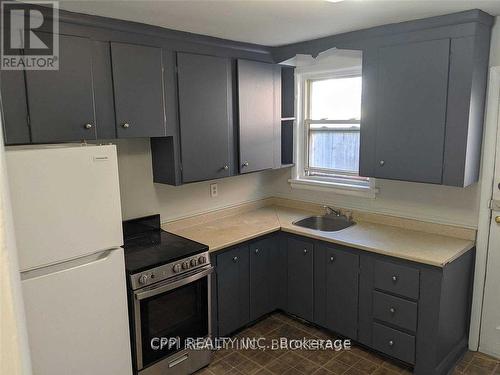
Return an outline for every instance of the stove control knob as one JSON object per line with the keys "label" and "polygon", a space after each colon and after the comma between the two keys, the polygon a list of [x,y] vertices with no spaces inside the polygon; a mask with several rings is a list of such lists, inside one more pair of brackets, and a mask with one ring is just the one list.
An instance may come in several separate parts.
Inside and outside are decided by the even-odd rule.
{"label": "stove control knob", "polygon": [[186,269],[190,268],[190,265],[188,261],[184,261],[182,264],[182,269],[186,270]]}
{"label": "stove control knob", "polygon": [[139,284],[146,284],[148,278],[147,275],[141,275],[138,280]]}
{"label": "stove control knob", "polygon": [[204,264],[208,261],[207,260],[205,256],[200,256],[198,260],[198,261],[200,264]]}
{"label": "stove control knob", "polygon": [[176,273],[180,272],[181,270],[181,265],[182,264],[178,263],[174,265],[173,268],[173,272]]}
{"label": "stove control knob", "polygon": [[196,267],[198,264],[198,260],[194,258],[193,259],[192,258],[190,262],[191,266],[192,267]]}

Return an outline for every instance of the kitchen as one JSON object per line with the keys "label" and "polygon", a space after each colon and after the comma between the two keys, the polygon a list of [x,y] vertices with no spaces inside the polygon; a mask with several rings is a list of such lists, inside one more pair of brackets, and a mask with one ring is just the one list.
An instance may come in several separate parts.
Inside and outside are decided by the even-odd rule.
{"label": "kitchen", "polygon": [[[498,113],[500,90],[500,9],[495,1],[398,2],[348,1],[279,2],[157,2],[69,1],[34,4],[2,1],[3,32],[12,32],[12,24],[29,37],[9,40],[18,46],[1,52],[24,64],[30,55],[42,56],[32,34],[58,57],[56,70],[0,69],[3,138],[2,163],[2,374],[210,374],[227,373],[496,374],[500,369],[500,331],[498,230],[500,193]],[[184,347],[184,339],[277,340],[332,340],[342,347],[317,349]],[[43,21],[28,20],[33,14],[43,17]],[[11,12],[24,12],[18,21]]]}

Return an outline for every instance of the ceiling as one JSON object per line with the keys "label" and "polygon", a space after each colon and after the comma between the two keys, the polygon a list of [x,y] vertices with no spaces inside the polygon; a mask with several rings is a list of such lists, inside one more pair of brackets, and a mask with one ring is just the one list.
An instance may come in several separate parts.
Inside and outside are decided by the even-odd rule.
{"label": "ceiling", "polygon": [[347,0],[340,2],[331,2],[319,0],[300,1],[288,0],[217,0],[151,1],[147,0],[117,1],[103,0],[99,1],[61,0],[60,5],[61,9],[90,14],[139,22],[172,29],[191,32],[238,41],[254,43],[271,46],[276,46],[375,26],[478,8],[494,15],[500,15],[500,0]]}

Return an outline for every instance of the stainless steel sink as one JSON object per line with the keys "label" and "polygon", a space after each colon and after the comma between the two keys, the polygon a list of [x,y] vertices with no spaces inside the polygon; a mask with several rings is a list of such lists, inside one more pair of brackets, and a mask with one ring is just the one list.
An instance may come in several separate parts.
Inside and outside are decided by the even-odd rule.
{"label": "stainless steel sink", "polygon": [[350,227],[356,223],[344,216],[326,215],[324,216],[313,216],[309,217],[293,222],[293,225],[316,230],[329,232],[338,231]]}

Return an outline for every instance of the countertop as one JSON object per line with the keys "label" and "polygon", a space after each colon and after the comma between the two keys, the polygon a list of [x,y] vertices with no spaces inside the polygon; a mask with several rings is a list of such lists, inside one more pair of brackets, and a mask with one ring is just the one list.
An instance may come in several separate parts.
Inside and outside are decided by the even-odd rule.
{"label": "countertop", "polygon": [[170,232],[208,245],[211,253],[279,230],[324,241],[343,245],[371,252],[408,260],[439,267],[443,267],[473,247],[474,241],[446,236],[366,221],[359,221],[351,227],[335,232],[325,232],[299,227],[291,224],[298,220],[318,213],[313,211],[277,206],[268,206],[196,224],[191,218],[184,227],[181,220],[174,225],[166,224],[162,227]]}

